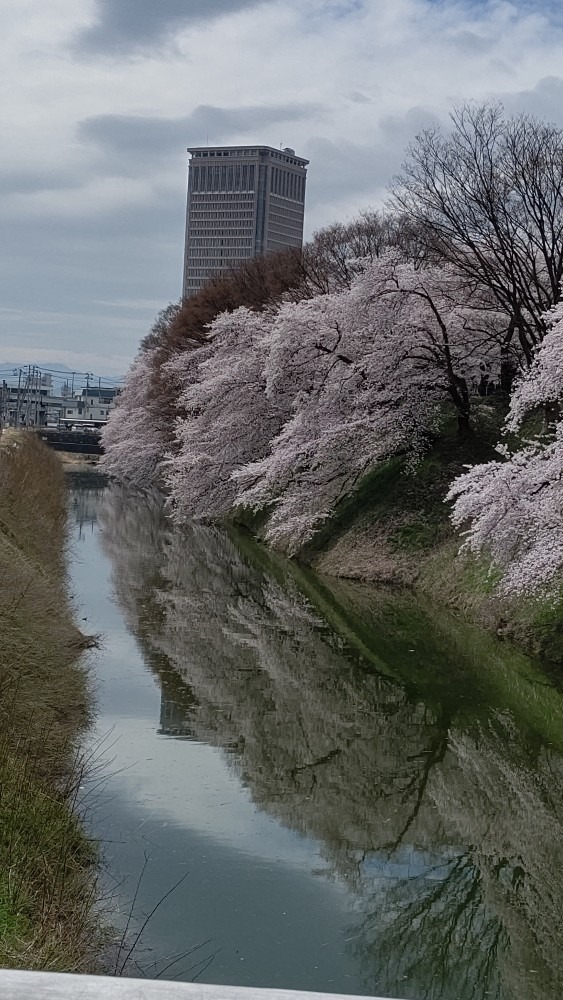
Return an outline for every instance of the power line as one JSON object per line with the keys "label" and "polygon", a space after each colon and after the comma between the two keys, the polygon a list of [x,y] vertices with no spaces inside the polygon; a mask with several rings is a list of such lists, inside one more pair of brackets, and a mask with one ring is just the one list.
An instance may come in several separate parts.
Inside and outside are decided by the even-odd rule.
{"label": "power line", "polygon": [[92,372],[72,371],[66,371],[30,364],[0,368],[0,376],[11,376],[15,377],[19,371],[34,371],[34,377],[38,378],[44,375],[55,376],[54,381],[70,381],[74,378],[81,380],[85,380],[86,385],[93,385],[97,383],[99,387],[108,388],[117,387],[125,381],[124,376],[108,376],[98,375]]}

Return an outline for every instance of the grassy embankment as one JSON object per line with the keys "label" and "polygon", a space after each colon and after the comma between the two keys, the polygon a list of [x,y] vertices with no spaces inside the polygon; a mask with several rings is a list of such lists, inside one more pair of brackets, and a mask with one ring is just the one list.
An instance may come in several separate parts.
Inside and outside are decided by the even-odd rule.
{"label": "grassy embankment", "polygon": [[86,675],[76,661],[85,640],[73,623],[66,590],[64,561],[66,517],[63,473],[59,459],[30,434],[21,434],[0,440],[0,966],[58,971],[80,971],[92,968],[97,939],[93,910],[96,852],[83,833],[75,809],[81,769],[76,750],[79,735],[87,720],[89,695]]}
{"label": "grassy embankment", "polygon": [[332,518],[300,555],[300,560],[320,572],[334,576],[394,586],[410,587],[465,618],[501,635],[510,637],[535,654],[559,662],[563,645],[563,599],[502,599],[497,592],[498,577],[490,573],[487,562],[468,555],[459,555],[460,537],[452,528],[444,498],[450,483],[467,465],[496,458],[493,446],[498,439],[503,413],[498,405],[483,400],[476,408],[475,432],[461,443],[452,424],[447,424],[427,455],[412,473],[405,471],[403,461],[395,458],[377,469],[362,482],[359,489],[340,504]]}

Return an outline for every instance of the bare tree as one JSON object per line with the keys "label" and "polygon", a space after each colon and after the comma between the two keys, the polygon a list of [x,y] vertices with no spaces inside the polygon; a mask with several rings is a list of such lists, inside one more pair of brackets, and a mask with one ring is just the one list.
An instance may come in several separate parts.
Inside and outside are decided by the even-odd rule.
{"label": "bare tree", "polygon": [[[524,114],[508,118],[501,104],[465,105],[451,115],[452,131],[445,136],[438,126],[423,131],[408,149],[402,175],[395,180],[391,204],[408,217],[431,260],[447,262],[461,274],[488,289],[507,318],[504,348],[507,356],[510,344],[516,337],[527,364],[546,331],[545,313],[561,296],[560,285],[563,273],[563,131]],[[509,388],[509,371],[505,370],[504,385]]]}
{"label": "bare tree", "polygon": [[350,288],[362,261],[373,261],[391,247],[406,246],[410,241],[410,224],[404,216],[391,213],[383,213],[372,210],[365,210],[349,223],[334,223],[316,232],[310,242],[305,245],[303,252],[304,297]]}
{"label": "bare tree", "polygon": [[301,295],[300,291],[303,281],[302,254],[300,246],[275,252],[270,252],[250,258],[227,272],[225,276],[236,302],[236,307],[242,305],[252,309],[261,309],[275,306],[284,298],[300,299]]}

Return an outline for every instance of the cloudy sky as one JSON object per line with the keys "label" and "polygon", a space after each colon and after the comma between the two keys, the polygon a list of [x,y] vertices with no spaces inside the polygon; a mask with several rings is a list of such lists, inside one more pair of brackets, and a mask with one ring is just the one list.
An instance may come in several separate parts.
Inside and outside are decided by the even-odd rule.
{"label": "cloudy sky", "polygon": [[433,120],[446,121],[451,108],[466,99],[500,98],[510,111],[526,110],[563,126],[563,5],[557,0],[502,2],[455,0],[1,0],[2,132],[0,175],[1,254],[0,361],[59,363],[98,373],[123,373],[157,311],[180,294],[184,229],[187,145],[256,143],[291,146],[310,160],[306,214],[308,231],[382,203],[389,180],[400,167],[405,146],[421,127]]}

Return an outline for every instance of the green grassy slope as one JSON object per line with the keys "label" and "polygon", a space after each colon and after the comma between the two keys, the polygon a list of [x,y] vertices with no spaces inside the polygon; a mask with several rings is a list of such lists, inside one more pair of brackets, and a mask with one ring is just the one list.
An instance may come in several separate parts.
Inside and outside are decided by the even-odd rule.
{"label": "green grassy slope", "polygon": [[365,477],[355,492],[343,500],[330,519],[300,554],[299,560],[328,575],[394,586],[409,586],[456,613],[504,636],[510,636],[533,652],[559,662],[563,648],[563,599],[506,600],[499,597],[497,591],[498,575],[491,571],[486,561],[459,554],[460,539],[451,526],[448,507],[444,502],[449,484],[467,465],[495,458],[494,444],[498,439],[503,414],[501,405],[483,401],[476,407],[475,432],[462,440],[458,437],[452,420],[446,420],[431,449],[414,470],[408,471],[400,457],[390,460]]}

